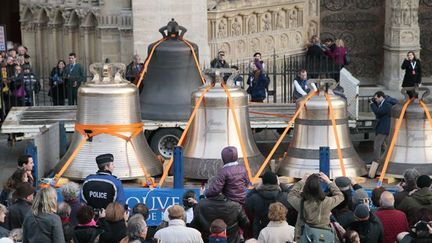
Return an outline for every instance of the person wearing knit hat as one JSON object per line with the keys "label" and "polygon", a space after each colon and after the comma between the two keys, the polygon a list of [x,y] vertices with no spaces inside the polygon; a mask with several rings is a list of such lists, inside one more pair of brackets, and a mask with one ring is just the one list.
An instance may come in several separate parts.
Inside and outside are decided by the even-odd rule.
{"label": "person wearing knit hat", "polygon": [[27,182],[22,182],[24,183],[20,183],[16,186],[16,190],[13,194],[13,198],[17,200],[8,208],[9,213],[7,214],[7,218],[6,222],[8,223],[7,228],[10,229],[21,228],[25,217],[27,213],[31,211],[31,207],[33,200],[34,194],[36,190],[31,184]]}
{"label": "person wearing knit hat", "polygon": [[359,233],[360,238],[360,242],[384,242],[383,239],[384,236],[383,227],[380,221],[370,210],[368,205],[364,204],[358,204],[354,211],[354,216],[356,221],[348,225],[347,230],[353,230]]}
{"label": "person wearing knit hat", "polygon": [[369,197],[367,193],[364,189],[359,189],[355,191],[354,192],[352,198],[352,204],[354,209],[358,204],[364,204],[368,205],[370,201]]}
{"label": "person wearing knit hat", "polygon": [[420,173],[414,168],[410,168],[412,169],[407,169],[403,174],[403,178],[397,187],[400,189],[395,193],[394,198],[395,196],[395,207],[397,208],[402,201],[408,196],[410,192],[417,188],[417,179],[420,175]]}
{"label": "person wearing knit hat", "polygon": [[416,217],[417,213],[420,209],[425,208],[432,211],[432,192],[430,188],[431,184],[431,178],[427,175],[422,175],[417,178],[417,185],[418,189],[411,192],[409,196],[405,197],[402,201],[396,208],[404,212],[407,216],[409,224],[412,225],[417,221]]}
{"label": "person wearing knit hat", "polygon": [[84,181],[82,188],[82,199],[86,204],[98,209],[106,208],[107,205],[115,201],[123,205],[125,204],[125,198],[123,186],[120,180],[116,176],[112,175],[114,168],[114,158],[113,154],[108,153],[106,154],[102,154],[96,157],[95,159],[99,170],[94,174],[87,176]]}
{"label": "person wearing knit hat", "polygon": [[243,205],[245,203],[247,192],[247,187],[249,183],[248,175],[246,169],[244,165],[238,163],[238,157],[237,148],[233,146],[228,146],[223,148],[221,152],[221,158],[224,164],[220,170],[219,170],[214,178],[212,183],[209,183],[209,187],[205,194],[206,197],[213,197],[219,195],[220,193],[224,194],[227,198],[231,200],[239,203]]}
{"label": "person wearing knit hat", "polygon": [[355,216],[357,220],[362,221],[367,221],[369,218],[369,207],[365,204],[360,204],[358,205],[357,205],[354,211],[354,216]]}

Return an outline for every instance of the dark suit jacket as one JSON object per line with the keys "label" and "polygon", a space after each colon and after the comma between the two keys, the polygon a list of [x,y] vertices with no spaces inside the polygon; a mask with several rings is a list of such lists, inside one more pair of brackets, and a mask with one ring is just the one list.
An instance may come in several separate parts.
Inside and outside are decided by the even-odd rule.
{"label": "dark suit jacket", "polygon": [[392,105],[386,98],[381,106],[380,106],[374,102],[370,106],[376,117],[376,121],[375,130],[376,134],[383,134],[388,135],[390,131],[391,117],[391,113]]}
{"label": "dark suit jacket", "polygon": [[72,69],[72,64],[67,64],[64,71],[64,78],[69,81],[69,85],[70,84],[75,81],[78,83],[78,86],[83,82],[85,81],[85,76],[83,68],[80,63],[76,63],[74,67]]}

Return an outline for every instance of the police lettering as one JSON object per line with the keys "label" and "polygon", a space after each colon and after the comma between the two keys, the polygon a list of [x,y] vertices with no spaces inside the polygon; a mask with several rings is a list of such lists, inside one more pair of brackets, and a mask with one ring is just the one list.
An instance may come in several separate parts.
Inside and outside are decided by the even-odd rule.
{"label": "police lettering", "polygon": [[90,191],[90,192],[89,196],[92,197],[96,198],[107,199],[107,194],[106,192],[102,192]]}

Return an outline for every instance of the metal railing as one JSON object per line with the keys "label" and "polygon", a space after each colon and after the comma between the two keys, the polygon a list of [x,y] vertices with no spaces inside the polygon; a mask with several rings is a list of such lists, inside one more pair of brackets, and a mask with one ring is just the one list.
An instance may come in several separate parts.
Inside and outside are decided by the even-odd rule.
{"label": "metal railing", "polygon": [[[338,80],[340,67],[337,67],[330,58],[324,57],[318,60],[305,58],[305,55],[286,55],[280,56],[275,54],[270,57],[263,59],[266,74],[270,80],[268,91],[267,101],[274,103],[282,103],[293,102],[293,81],[296,77],[299,70],[305,68],[308,72],[309,78],[334,78]],[[1,92],[0,106],[1,110],[0,118],[5,116],[12,106],[39,106],[62,105],[68,105],[67,97],[69,96],[71,91],[65,84],[53,86],[50,86],[49,77],[42,77],[39,79],[40,85],[40,89],[27,91],[25,97],[17,97],[14,92],[15,88],[13,84],[9,84],[9,91],[5,92]],[[250,64],[253,60],[240,60],[228,63],[232,66],[235,65],[239,68],[239,73],[243,76],[244,84],[243,88],[247,88],[247,79],[251,72]],[[87,81],[93,77],[88,76]]]}

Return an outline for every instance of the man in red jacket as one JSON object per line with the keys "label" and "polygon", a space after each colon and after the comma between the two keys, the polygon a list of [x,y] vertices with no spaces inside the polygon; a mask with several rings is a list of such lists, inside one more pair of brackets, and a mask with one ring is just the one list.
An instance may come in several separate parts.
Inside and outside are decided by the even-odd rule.
{"label": "man in red jacket", "polygon": [[380,205],[379,209],[374,213],[380,220],[383,226],[384,232],[384,242],[395,242],[398,234],[402,232],[408,231],[408,221],[405,213],[401,211],[394,208],[394,197],[392,193],[386,191],[381,194],[380,201]]}

